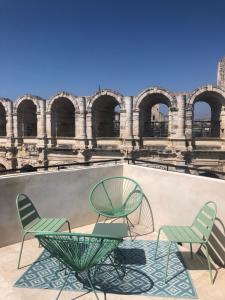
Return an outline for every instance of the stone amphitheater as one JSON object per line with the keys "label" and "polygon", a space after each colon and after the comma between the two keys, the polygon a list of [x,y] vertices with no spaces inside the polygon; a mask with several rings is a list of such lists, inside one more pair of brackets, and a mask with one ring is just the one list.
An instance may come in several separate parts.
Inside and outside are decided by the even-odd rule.
{"label": "stone amphitheater", "polygon": [[[47,100],[37,96],[29,95],[24,95],[15,101],[5,98],[0,98],[0,170],[37,166],[101,159],[130,157],[190,166],[202,169],[208,169],[225,172],[225,57],[218,62],[217,85],[209,85],[198,88],[191,92],[174,93],[166,89],[158,87],[149,87],[136,96],[125,96],[118,92],[108,89],[98,90],[93,96],[78,96],[65,92],[60,92]],[[212,113],[208,119],[195,120],[195,105],[199,102],[204,102],[208,104]],[[167,109],[167,114],[159,110],[162,103]]]}

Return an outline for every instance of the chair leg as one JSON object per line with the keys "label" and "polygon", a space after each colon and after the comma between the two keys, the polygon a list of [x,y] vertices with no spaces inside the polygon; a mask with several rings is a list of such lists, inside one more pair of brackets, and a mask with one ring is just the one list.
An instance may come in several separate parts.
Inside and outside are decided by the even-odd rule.
{"label": "chair leg", "polygon": [[127,216],[126,219],[126,220],[128,228],[129,233],[131,240],[132,241],[133,241],[130,227]]}
{"label": "chair leg", "polygon": [[160,234],[161,232],[161,227],[158,232],[157,240],[156,247],[154,260],[156,260],[157,253],[159,241]]}
{"label": "chair leg", "polygon": [[97,300],[99,300],[99,298],[93,286],[90,276],[89,271],[87,271],[87,278],[90,285],[95,295]]}
{"label": "chair leg", "polygon": [[207,259],[209,271],[210,274],[211,284],[213,284],[213,280],[212,271],[210,259],[208,251],[208,248],[206,244],[203,246],[205,246]]}
{"label": "chair leg", "polygon": [[166,282],[167,276],[169,264],[170,248],[171,250],[172,241],[171,243],[170,241],[169,246],[167,257],[166,269],[165,276],[165,284]]}
{"label": "chair leg", "polygon": [[97,219],[96,224],[98,223],[100,216],[100,214],[99,214]]}
{"label": "chair leg", "polygon": [[60,290],[56,298],[56,300],[58,300],[64,288],[71,273],[71,271],[70,271],[67,276],[63,284],[63,285]]}
{"label": "chair leg", "polygon": [[24,245],[25,236],[29,233],[24,233],[23,236],[21,243],[20,251],[19,256],[17,269],[21,268],[20,267],[20,263],[23,249],[23,243]]}
{"label": "chair leg", "polygon": [[69,232],[71,232],[71,228],[70,223],[67,219],[66,224],[67,222]]}
{"label": "chair leg", "polygon": [[192,243],[190,243],[190,249],[191,255],[191,259],[193,259],[193,254],[192,247]]}

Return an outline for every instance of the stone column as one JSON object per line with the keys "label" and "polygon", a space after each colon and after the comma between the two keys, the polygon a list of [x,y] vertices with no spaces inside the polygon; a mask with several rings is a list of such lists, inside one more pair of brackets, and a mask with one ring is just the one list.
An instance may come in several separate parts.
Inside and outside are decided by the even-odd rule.
{"label": "stone column", "polygon": [[80,109],[79,120],[78,137],[81,139],[85,139],[87,138],[86,127],[86,108],[85,97],[80,97],[76,100],[78,100]]}
{"label": "stone column", "polygon": [[171,107],[169,107],[168,116],[168,138],[171,138],[172,136],[172,122],[173,124],[172,119],[172,114]]}
{"label": "stone column", "polygon": [[78,97],[77,100],[79,104],[80,111],[79,113],[75,115],[77,120],[77,128],[76,135],[79,140],[79,147],[82,151],[83,150],[86,148],[86,142],[87,144],[86,138],[87,140],[86,125],[86,104],[85,97]]}
{"label": "stone column", "polygon": [[222,106],[221,110],[220,119],[220,137],[221,139],[225,139],[225,107]]}
{"label": "stone column", "polygon": [[179,139],[185,139],[185,114],[186,100],[186,96],[181,94],[177,96],[178,111],[177,120],[176,137]]}
{"label": "stone column", "polygon": [[7,133],[7,137],[12,137],[14,136],[13,129],[13,104],[10,100],[7,104],[8,104],[8,108],[7,121],[7,130],[6,128]]}
{"label": "stone column", "polygon": [[37,116],[37,136],[39,140],[39,144],[38,142],[39,147],[43,148],[45,144],[46,132],[46,102],[43,100],[39,100],[40,110],[39,114]]}
{"label": "stone column", "polygon": [[125,124],[124,137],[128,139],[132,139],[133,135],[132,113],[133,101],[133,97],[129,96],[125,96],[124,99],[126,110],[126,120]]}
{"label": "stone column", "polygon": [[7,115],[6,131],[7,139],[7,147],[12,147],[14,141],[13,137],[14,139],[13,124],[13,104],[10,100],[7,104],[7,109],[8,107],[7,112],[8,110]]}
{"label": "stone column", "polygon": [[15,146],[21,146],[22,144],[22,138],[23,137],[19,136],[18,125],[18,120],[17,111],[14,105],[13,107],[13,129],[15,141]]}
{"label": "stone column", "polygon": [[51,130],[51,112],[49,111],[47,112],[46,113],[46,133],[48,141],[48,144],[50,148],[53,144],[53,142]]}
{"label": "stone column", "polygon": [[93,140],[92,142],[93,137],[92,126],[93,126],[92,123],[92,112],[93,111],[89,110],[86,115],[86,125],[87,139],[90,140],[89,143],[90,148],[92,148],[93,144]]}
{"label": "stone column", "polygon": [[185,134],[187,139],[192,139],[192,131],[193,115],[193,109],[192,105],[188,104],[190,105],[186,106],[186,125]]}

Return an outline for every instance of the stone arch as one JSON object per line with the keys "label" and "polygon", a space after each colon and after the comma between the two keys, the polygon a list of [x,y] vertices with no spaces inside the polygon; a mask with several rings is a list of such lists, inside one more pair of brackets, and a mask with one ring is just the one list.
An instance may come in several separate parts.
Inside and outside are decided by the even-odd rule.
{"label": "stone arch", "polygon": [[110,137],[108,138],[116,137],[120,137],[120,112],[124,109],[124,105],[122,95],[118,93],[113,92],[110,90],[103,90],[103,91],[96,93],[96,95],[90,99],[90,101],[88,104],[88,109],[92,116],[92,134],[93,138],[104,137],[102,138]]}
{"label": "stone arch", "polygon": [[[225,91],[217,86],[208,85],[197,89],[189,96],[189,100],[187,104],[187,108],[192,114],[192,137],[205,137],[203,136],[212,137],[220,137],[221,131],[220,133],[221,125],[221,119],[223,112],[225,108]],[[200,102],[207,103],[210,107],[211,113],[209,119],[205,119],[199,120],[195,119],[195,104]]]}
{"label": "stone arch", "polygon": [[211,93],[217,95],[219,99],[220,97],[221,104],[225,105],[225,90],[217,86],[216,86],[209,85],[205,86],[198,88],[191,93],[189,97],[189,101],[187,103],[188,106],[193,106],[194,102],[200,97],[201,97],[202,94],[207,93]]}
{"label": "stone arch", "polygon": [[[172,119],[171,117],[174,110],[176,110],[177,105],[176,101],[176,97],[174,97],[167,91],[163,89],[159,88],[152,88],[144,91],[136,97],[135,106],[135,110],[139,112],[139,137],[168,137],[170,131],[169,127],[171,127]],[[160,105],[163,104],[167,107],[167,113],[163,114],[160,110]]]}
{"label": "stone arch", "polygon": [[76,97],[70,94],[63,92],[61,92],[56,95],[50,99],[48,105],[47,110],[51,117],[51,133],[52,137],[75,137],[76,134],[75,129],[75,114],[79,113],[79,108],[78,103]]}
{"label": "stone arch", "polygon": [[88,100],[87,107],[88,112],[91,112],[92,108],[93,105],[95,101],[99,99],[99,97],[104,96],[111,96],[111,97],[116,99],[120,106],[120,109],[123,110],[125,109],[125,105],[123,99],[123,95],[121,93],[114,91],[110,89],[103,89],[105,90],[98,91]]}
{"label": "stone arch", "polygon": [[177,107],[177,101],[175,96],[171,94],[168,90],[158,87],[152,87],[154,88],[150,88],[146,89],[139,94],[135,97],[134,110],[139,110],[140,105],[144,98],[145,99],[147,97],[155,94],[164,96],[165,99],[169,99],[167,101],[168,106],[171,108],[176,109]]}
{"label": "stone arch", "polygon": [[61,98],[65,98],[69,100],[70,100],[73,105],[76,112],[77,113],[81,112],[80,111],[78,101],[76,96],[70,93],[63,91],[64,92],[59,92],[55,95],[50,98],[47,102],[47,105],[46,112],[51,113],[52,107],[52,106],[57,99]]}
{"label": "stone arch", "polygon": [[32,95],[27,94],[25,95],[24,95],[16,100],[14,107],[14,111],[17,112],[18,108],[22,102],[26,100],[28,101],[32,101],[35,106],[36,106],[36,111],[38,115],[40,112],[40,105],[39,100],[43,101],[44,100],[40,97]]}
{"label": "stone arch", "polygon": [[16,101],[15,107],[15,111],[17,115],[17,123],[18,137],[36,137],[37,135],[37,116],[40,112],[40,105],[39,100],[44,100],[41,98],[36,96],[28,95],[24,95]]}

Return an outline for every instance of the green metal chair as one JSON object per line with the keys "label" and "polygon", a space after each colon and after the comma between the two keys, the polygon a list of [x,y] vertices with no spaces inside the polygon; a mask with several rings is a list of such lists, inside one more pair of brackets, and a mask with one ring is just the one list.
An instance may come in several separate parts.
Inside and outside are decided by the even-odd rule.
{"label": "green metal chair", "polygon": [[71,231],[69,221],[64,218],[41,218],[32,202],[27,195],[23,194],[18,194],[17,198],[16,199],[16,205],[18,214],[20,221],[22,227],[23,233],[18,263],[18,269],[20,268],[20,264],[22,253],[24,241],[27,234],[31,234],[34,235],[39,232],[55,232],[59,230],[65,223],[67,223],[69,231]]}
{"label": "green metal chair", "polygon": [[155,259],[156,259],[160,234],[162,230],[169,241],[169,248],[167,256],[166,270],[165,277],[166,282],[169,263],[169,258],[171,245],[173,242],[180,243],[190,243],[191,257],[193,257],[192,250],[192,244],[199,244],[205,248],[211,282],[213,284],[212,270],[210,260],[208,249],[208,240],[212,230],[216,216],[217,212],[217,208],[215,203],[210,201],[205,204],[200,210],[193,222],[191,226],[163,226],[159,229],[156,248],[155,255]]}
{"label": "green metal chair", "polygon": [[127,223],[130,235],[131,237],[131,232],[129,224],[133,227],[133,225],[128,217],[128,216],[138,208],[142,202],[143,198],[143,193],[142,189],[138,183],[134,180],[128,177],[118,176],[103,179],[96,184],[92,189],[89,196],[89,200],[91,205],[94,210],[98,215],[97,223],[101,215],[107,218],[125,218]]}
{"label": "green metal chair", "polygon": [[78,274],[84,272],[86,273],[89,286],[88,289],[94,292],[97,299],[99,299],[97,294],[91,277],[90,270],[92,268],[95,277],[99,269],[98,268],[99,264],[104,262],[108,256],[109,257],[119,275],[118,269],[119,265],[122,268],[119,263],[114,264],[113,256],[110,256],[113,252],[118,246],[123,239],[90,234],[72,233],[40,233],[35,235],[43,247],[49,251],[52,256],[57,258],[64,266],[68,268],[70,272],[65,280],[63,285],[56,299],[58,299],[72,271],[74,271]]}

